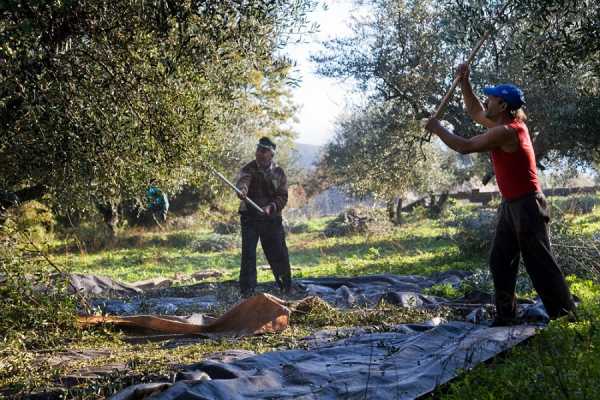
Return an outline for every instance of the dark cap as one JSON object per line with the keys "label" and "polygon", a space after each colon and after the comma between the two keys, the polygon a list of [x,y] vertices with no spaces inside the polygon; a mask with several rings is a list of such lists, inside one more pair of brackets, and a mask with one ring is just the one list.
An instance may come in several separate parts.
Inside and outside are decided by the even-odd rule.
{"label": "dark cap", "polygon": [[523,91],[518,87],[514,85],[510,84],[501,84],[493,87],[488,87],[483,90],[484,94],[499,97],[503,99],[508,105],[511,110],[516,110],[525,104],[525,99]]}
{"label": "dark cap", "polygon": [[258,142],[257,147],[260,147],[268,149],[272,151],[273,152],[275,152],[276,148],[276,144],[271,141],[268,137],[261,137]]}

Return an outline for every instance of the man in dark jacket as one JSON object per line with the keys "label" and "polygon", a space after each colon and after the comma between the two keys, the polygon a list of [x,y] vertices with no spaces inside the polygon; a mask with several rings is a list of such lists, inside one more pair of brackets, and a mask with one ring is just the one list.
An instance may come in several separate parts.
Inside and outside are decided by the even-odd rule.
{"label": "man in dark jacket", "polygon": [[[277,147],[269,138],[263,137],[258,142],[255,154],[255,160],[248,163],[241,169],[236,185],[242,193],[240,207],[242,235],[242,254],[240,276],[240,286],[243,296],[252,296],[257,283],[256,260],[256,247],[259,239],[276,281],[282,292],[287,293],[291,292],[291,276],[289,258],[282,221],[281,213],[287,202],[288,196],[287,178],[283,170],[272,161]],[[263,214],[259,212],[244,201],[249,198],[262,208]]]}

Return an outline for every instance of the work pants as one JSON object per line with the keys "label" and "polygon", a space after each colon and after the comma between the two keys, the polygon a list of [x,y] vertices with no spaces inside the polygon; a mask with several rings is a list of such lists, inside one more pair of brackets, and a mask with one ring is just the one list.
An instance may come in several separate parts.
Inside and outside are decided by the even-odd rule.
{"label": "work pants", "polygon": [[282,291],[288,291],[291,286],[291,275],[288,251],[285,239],[285,234],[282,222],[282,218],[278,216],[270,218],[254,218],[241,215],[242,243],[242,251],[240,275],[239,280],[242,293],[250,293],[254,291],[257,283],[256,258],[256,249],[259,238],[265,255],[278,285]]}
{"label": "work pants", "polygon": [[525,267],[532,281],[534,287],[541,299],[551,319],[559,317],[566,314],[574,309],[574,304],[563,274],[551,251],[548,234],[548,225],[549,219],[546,202],[542,193],[533,193],[513,201],[502,201],[498,211],[498,219],[496,232],[490,255],[490,267],[493,278],[495,290],[495,301],[499,318],[514,318],[516,313],[516,303],[515,290],[520,258],[522,254]]}

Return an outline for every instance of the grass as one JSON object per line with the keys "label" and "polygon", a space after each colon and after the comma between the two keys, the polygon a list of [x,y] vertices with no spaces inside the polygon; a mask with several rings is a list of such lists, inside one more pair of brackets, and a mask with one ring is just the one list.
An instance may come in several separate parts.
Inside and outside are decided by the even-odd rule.
{"label": "grass", "polygon": [[[596,274],[593,280],[585,280],[572,276],[567,277],[572,293],[580,298],[581,302],[578,307],[576,322],[564,319],[552,321],[549,326],[525,344],[512,349],[503,357],[499,357],[484,365],[480,365],[454,382],[439,389],[432,397],[445,400],[474,399],[596,399],[600,398],[600,387],[597,383],[600,379],[600,362],[597,355],[600,347],[600,277]],[[584,243],[599,235],[600,229],[600,207],[596,206],[588,213],[566,213],[561,220],[554,223],[566,224],[569,232],[578,234]]]}
{"label": "grass", "polygon": [[579,321],[571,322],[563,319],[555,321],[524,345],[512,348],[507,356],[495,359],[491,363],[479,366],[448,387],[438,390],[437,398],[450,400],[473,399],[600,399],[600,361],[597,356],[600,345],[600,286],[594,284],[590,281],[582,281],[571,278],[571,290],[583,300],[578,309]]}
{"label": "grass", "polygon": [[600,207],[596,207],[594,212],[589,214],[581,215],[573,217],[571,221],[572,229],[586,236],[590,236],[597,235],[600,231]]}
{"label": "grass", "polygon": [[[288,234],[287,241],[294,278],[325,276],[350,276],[381,273],[428,275],[437,272],[452,269],[471,270],[485,266],[485,259],[479,256],[470,258],[460,255],[457,247],[448,236],[452,228],[443,227],[433,220],[428,223],[414,222],[395,228],[390,233],[375,235],[360,235],[327,238],[322,233],[322,229],[331,218],[322,218],[309,221],[309,229],[306,233]],[[136,240],[121,239],[125,243],[136,243],[135,247],[115,248],[95,253],[82,252],[61,254],[57,261],[67,266],[70,271],[108,276],[118,280],[129,282],[157,277],[172,277],[182,274],[189,274],[208,269],[218,269],[224,273],[223,279],[237,279],[240,263],[239,234],[230,236],[238,244],[235,249],[217,252],[196,252],[191,245],[195,241],[210,240],[212,233],[206,230],[184,232],[180,231],[157,234],[149,234]],[[270,271],[258,270],[258,278],[261,282],[273,280]],[[267,261],[259,247],[257,265],[266,265]]]}
{"label": "grass", "polygon": [[[0,372],[0,388],[13,394],[18,392],[27,393],[43,390],[51,390],[60,378],[80,370],[108,365],[127,366],[128,373],[114,371],[105,379],[88,380],[70,387],[64,394],[71,398],[94,399],[107,397],[130,385],[153,379],[157,381],[172,381],[180,366],[194,363],[213,353],[232,349],[252,351],[257,354],[279,350],[308,348],[308,344],[302,339],[320,329],[360,326],[379,326],[378,331],[385,331],[387,324],[418,322],[428,320],[435,316],[447,317],[449,312],[443,311],[434,313],[430,311],[403,308],[384,304],[374,309],[365,309],[357,308],[344,313],[319,300],[308,304],[301,312],[292,314],[292,321],[289,327],[283,332],[239,339],[232,338],[212,339],[187,339],[176,346],[159,343],[129,344],[125,341],[123,336],[109,330],[99,330],[85,335],[75,343],[54,349],[53,353],[58,355],[61,351],[76,352],[94,351],[102,354],[94,359],[65,361],[59,364],[50,363],[47,358],[40,358],[40,353],[23,351],[11,360],[12,369]],[[0,366],[7,359],[0,355]]]}
{"label": "grass", "polygon": [[[12,352],[8,349],[0,349],[0,389],[10,389],[12,393],[51,389],[58,378],[84,367],[122,364],[130,368],[127,373],[113,372],[105,378],[81,383],[70,388],[65,397],[96,399],[106,397],[129,385],[149,380],[171,380],[179,366],[196,362],[209,353],[230,349],[245,349],[260,353],[279,349],[302,348],[305,344],[302,338],[317,330],[329,327],[372,325],[383,327],[390,323],[415,322],[431,318],[431,313],[385,305],[378,309],[354,309],[344,313],[323,303],[317,303],[303,313],[293,314],[291,326],[281,333],[238,339],[205,340],[197,339],[171,346],[162,343],[130,344],[118,333],[106,329],[83,333],[81,338],[58,347],[53,350],[103,350],[103,354],[92,360],[67,362],[51,365],[42,354],[31,351]],[[541,398],[561,398],[564,388],[575,394],[570,398],[592,398],[596,393],[590,385],[591,379],[597,380],[600,366],[593,355],[598,350],[599,315],[598,311],[599,287],[592,283],[571,278],[572,289],[583,299],[581,318],[578,323],[554,322],[527,346],[514,349],[506,359],[482,366],[435,394],[439,398],[458,399]],[[383,273],[428,275],[452,269],[475,270],[486,268],[485,255],[464,255],[452,238],[455,228],[446,227],[441,221],[409,218],[403,226],[393,228],[386,233],[327,238],[321,232],[331,217],[306,221],[301,233],[288,234],[288,245],[294,277],[349,276]],[[209,269],[220,269],[224,274],[222,280],[237,279],[240,257],[239,247],[224,251],[202,252],[194,250],[194,243],[211,240],[213,233],[207,229],[188,229],[169,232],[136,232],[122,237],[109,249],[96,252],[65,252],[64,242],[55,247],[63,249],[53,258],[73,271],[109,276],[127,282],[161,276],[168,277]],[[592,213],[569,216],[569,228],[590,236],[600,231],[600,210],[597,206]],[[441,285],[430,289],[430,293],[454,298],[462,293],[450,287]],[[270,270],[258,270],[258,279],[263,282],[273,280]],[[257,265],[268,264],[259,249]],[[239,244],[239,234],[230,237]]]}

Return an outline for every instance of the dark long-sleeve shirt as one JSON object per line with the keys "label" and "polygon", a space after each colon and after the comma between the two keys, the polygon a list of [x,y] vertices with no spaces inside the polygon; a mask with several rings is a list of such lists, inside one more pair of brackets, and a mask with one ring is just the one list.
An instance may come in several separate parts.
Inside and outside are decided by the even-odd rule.
{"label": "dark long-sleeve shirt", "polygon": [[[274,213],[270,214],[273,216],[281,216],[281,212],[287,203],[288,197],[288,187],[287,178],[283,169],[272,162],[268,168],[263,168],[259,167],[256,161],[251,161],[243,167],[240,171],[236,184],[238,188],[246,193],[248,197],[261,207],[264,207],[270,204],[275,207]],[[245,201],[241,201],[239,212],[246,215],[259,216],[258,212],[251,206],[247,205]]]}

